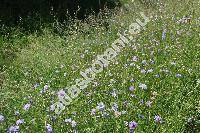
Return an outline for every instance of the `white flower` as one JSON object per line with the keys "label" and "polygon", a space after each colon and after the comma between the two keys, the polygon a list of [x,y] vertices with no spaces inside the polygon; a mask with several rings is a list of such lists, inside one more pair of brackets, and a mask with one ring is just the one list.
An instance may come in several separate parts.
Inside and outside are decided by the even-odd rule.
{"label": "white flower", "polygon": [[147,85],[140,83],[139,82],[139,87],[144,90],[148,89],[147,88]]}
{"label": "white flower", "polygon": [[71,122],[72,127],[75,127],[77,125],[77,121],[76,123],[74,120],[72,121]]}
{"label": "white flower", "polygon": [[66,119],[65,120],[66,124],[67,122],[71,123],[72,121],[72,119],[70,118]]}
{"label": "white flower", "polygon": [[4,122],[5,119],[3,115],[0,115],[0,123]]}

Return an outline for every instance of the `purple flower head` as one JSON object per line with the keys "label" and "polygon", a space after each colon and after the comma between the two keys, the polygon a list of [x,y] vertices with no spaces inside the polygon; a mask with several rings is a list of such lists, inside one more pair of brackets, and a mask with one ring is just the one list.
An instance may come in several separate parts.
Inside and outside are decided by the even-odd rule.
{"label": "purple flower head", "polygon": [[72,127],[75,127],[77,125],[77,121],[76,123],[73,119],[71,122]]}
{"label": "purple flower head", "polygon": [[117,93],[116,90],[113,90],[111,93],[111,94],[113,97],[117,97]]}
{"label": "purple flower head", "polygon": [[115,103],[113,103],[112,108],[113,111],[117,111],[118,109],[118,105]]}
{"label": "purple flower head", "polygon": [[25,104],[23,108],[25,110],[29,110],[29,109],[31,105],[30,103],[26,104]]}
{"label": "purple flower head", "polygon": [[91,115],[95,115],[96,113],[96,109],[92,109],[91,111]]}
{"label": "purple flower head", "polygon": [[135,87],[134,86],[130,86],[129,89],[130,91],[134,91],[135,89]]}
{"label": "purple flower head", "polygon": [[47,133],[52,133],[53,131],[52,126],[49,124],[46,125],[47,131]]}
{"label": "purple flower head", "polygon": [[98,110],[103,111],[105,108],[105,106],[103,102],[100,102],[97,107]]}
{"label": "purple flower head", "polygon": [[176,74],[177,79],[178,78],[182,77],[182,75],[180,74]]}
{"label": "purple flower head", "polygon": [[24,119],[20,119],[16,121],[16,123],[17,125],[22,124],[24,123]]}
{"label": "purple flower head", "polygon": [[131,129],[135,129],[138,125],[139,124],[134,121],[131,121],[129,124],[129,128]]}
{"label": "purple flower head", "polygon": [[130,82],[134,82],[136,80],[132,79],[131,78]]}
{"label": "purple flower head", "polygon": [[165,40],[166,36],[166,31],[168,30],[164,29],[162,33],[162,40]]}
{"label": "purple flower head", "polygon": [[14,133],[12,132],[17,133],[19,132],[19,126],[12,126],[8,128],[8,133]]}
{"label": "purple flower head", "polygon": [[146,70],[145,69],[141,69],[141,73],[144,74],[146,73]]}
{"label": "purple flower head", "polygon": [[66,94],[64,90],[60,90],[58,93],[58,97],[64,97]]}
{"label": "purple flower head", "polygon": [[135,62],[139,61],[138,60],[137,56],[135,56],[131,59]]}
{"label": "purple flower head", "polygon": [[5,118],[3,115],[0,115],[0,123],[4,122]]}
{"label": "purple flower head", "polygon": [[161,123],[162,123],[162,119],[159,115],[155,115],[154,119],[156,121],[154,122]]}

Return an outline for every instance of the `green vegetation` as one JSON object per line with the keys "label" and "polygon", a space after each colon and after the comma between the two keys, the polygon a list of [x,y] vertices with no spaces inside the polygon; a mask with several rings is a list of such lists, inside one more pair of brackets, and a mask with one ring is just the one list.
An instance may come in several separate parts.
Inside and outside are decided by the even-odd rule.
{"label": "green vegetation", "polygon": [[[161,1],[156,4],[153,0],[149,5],[144,1],[134,0],[133,2],[126,0],[122,0],[122,7],[113,11],[104,11],[97,16],[89,16],[84,22],[80,20],[75,20],[66,24],[55,22],[43,25],[41,30],[29,33],[18,27],[9,29],[9,33],[2,27],[4,35],[0,36],[0,111],[0,132],[5,133],[9,127],[16,125],[16,121],[20,119],[24,119],[24,123],[19,125],[20,132],[24,133],[31,132],[37,133],[49,131],[51,127],[55,133],[69,133],[77,131],[81,133],[124,133],[130,130],[128,123],[134,120],[138,124],[134,131],[140,133],[180,133],[184,132],[192,133],[196,133],[200,132],[200,44],[199,30],[200,32],[200,4],[199,0],[187,0],[177,1],[171,0]],[[135,40],[120,53],[115,59],[102,73],[98,74],[93,83],[89,85],[71,105],[60,115],[56,116],[49,108],[57,99],[57,91],[75,84],[75,79],[80,78],[80,72],[91,66],[93,60],[99,55],[103,53],[118,37],[117,32],[121,33],[128,29],[129,25],[133,23],[139,16],[140,11],[144,12],[151,20],[139,34],[134,36]],[[41,93],[45,85],[49,86],[45,92]],[[64,122],[70,118],[74,121],[71,122]],[[100,103],[103,103],[100,108]]]}

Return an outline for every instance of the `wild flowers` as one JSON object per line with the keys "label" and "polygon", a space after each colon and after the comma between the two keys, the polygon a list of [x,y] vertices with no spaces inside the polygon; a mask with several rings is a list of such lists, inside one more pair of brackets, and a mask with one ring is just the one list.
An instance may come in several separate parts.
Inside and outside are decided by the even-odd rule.
{"label": "wild flowers", "polygon": [[130,91],[134,91],[135,89],[135,87],[134,86],[130,86],[129,89]]}
{"label": "wild flowers", "polygon": [[100,102],[96,108],[100,111],[103,111],[105,108],[105,106],[103,102]]}
{"label": "wild flowers", "polygon": [[133,133],[135,129],[138,125],[138,123],[134,121],[131,121],[129,124],[130,133]]}
{"label": "wild flowers", "polygon": [[145,84],[139,83],[139,87],[144,90],[148,89],[147,88],[147,85]]}
{"label": "wild flowers", "polygon": [[159,115],[155,115],[154,119],[156,123],[162,123],[162,119]]}
{"label": "wild flowers", "polygon": [[19,126],[12,126],[8,128],[8,133],[14,133],[12,132],[17,133],[19,132]]}
{"label": "wild flowers", "polygon": [[51,125],[49,124],[46,125],[47,133],[53,133],[53,129]]}
{"label": "wild flowers", "polygon": [[4,122],[5,118],[3,115],[0,115],[0,123]]}
{"label": "wild flowers", "polygon": [[24,123],[24,119],[20,119],[16,121],[16,125],[23,124]]}
{"label": "wild flowers", "polygon": [[32,106],[30,105],[32,104],[28,103],[24,105],[23,109],[26,110],[30,110],[28,109]]}

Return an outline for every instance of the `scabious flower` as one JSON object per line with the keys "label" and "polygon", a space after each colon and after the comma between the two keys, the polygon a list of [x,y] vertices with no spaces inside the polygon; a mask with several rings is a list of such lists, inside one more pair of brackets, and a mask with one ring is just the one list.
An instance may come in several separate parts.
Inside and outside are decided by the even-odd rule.
{"label": "scabious flower", "polygon": [[75,127],[77,125],[77,121],[76,123],[73,119],[71,122],[72,127]]}
{"label": "scabious flower", "polygon": [[72,119],[70,118],[63,120],[67,123],[71,123],[72,121]]}
{"label": "scabious flower", "polygon": [[115,103],[113,103],[112,108],[113,111],[117,111],[118,109],[118,105]]}
{"label": "scabious flower", "polygon": [[134,91],[135,89],[135,87],[134,86],[130,86],[129,89],[130,91]]}
{"label": "scabious flower", "polygon": [[138,126],[138,123],[134,121],[132,121],[129,123],[130,133],[133,133],[135,128]]}
{"label": "scabious flower", "polygon": [[113,90],[111,93],[111,94],[113,97],[117,97],[117,93],[116,90]]}
{"label": "scabious flower", "polygon": [[149,69],[148,71],[147,69],[147,73],[149,73],[153,72],[153,69]]}
{"label": "scabious flower", "polygon": [[4,122],[5,118],[3,115],[0,115],[0,123]]}
{"label": "scabious flower", "polygon": [[26,104],[25,104],[23,108],[25,110],[29,110],[29,109],[31,105],[30,103]]}
{"label": "scabious flower", "polygon": [[147,88],[147,85],[140,83],[139,82],[139,87],[144,90],[148,89]]}
{"label": "scabious flower", "polygon": [[131,59],[135,62],[138,60],[137,56],[135,56]]}
{"label": "scabious flower", "polygon": [[131,78],[130,82],[134,82],[136,80],[132,79]]}
{"label": "scabious flower", "polygon": [[91,111],[91,115],[95,115],[96,113],[96,109],[92,109]]}
{"label": "scabious flower", "polygon": [[161,123],[162,123],[162,119],[159,115],[155,115],[154,119],[156,121],[154,122]]}
{"label": "scabious flower", "polygon": [[141,73],[144,74],[146,73],[146,70],[145,69],[141,69]]}
{"label": "scabious flower", "polygon": [[53,131],[52,126],[49,124],[46,125],[47,133],[52,133]]}
{"label": "scabious flower", "polygon": [[64,97],[66,93],[65,92],[64,90],[60,90],[57,94],[58,94],[58,97]]}
{"label": "scabious flower", "polygon": [[49,88],[48,84],[47,86],[46,84],[40,92],[42,94],[46,92]]}
{"label": "scabious flower", "polygon": [[12,132],[17,133],[19,132],[19,126],[12,126],[8,128],[8,133],[14,133]]}
{"label": "scabious flower", "polygon": [[165,40],[166,36],[166,31],[168,30],[164,29],[162,33],[162,40]]}
{"label": "scabious flower", "polygon": [[178,78],[182,77],[182,75],[180,74],[176,74],[177,79]]}
{"label": "scabious flower", "polygon": [[146,104],[147,107],[151,107],[152,101],[147,101]]}
{"label": "scabious flower", "polygon": [[24,119],[20,119],[16,121],[16,123],[17,125],[22,124],[24,123]]}
{"label": "scabious flower", "polygon": [[97,108],[99,111],[103,111],[105,108],[105,106],[103,102],[100,102],[97,107]]}

